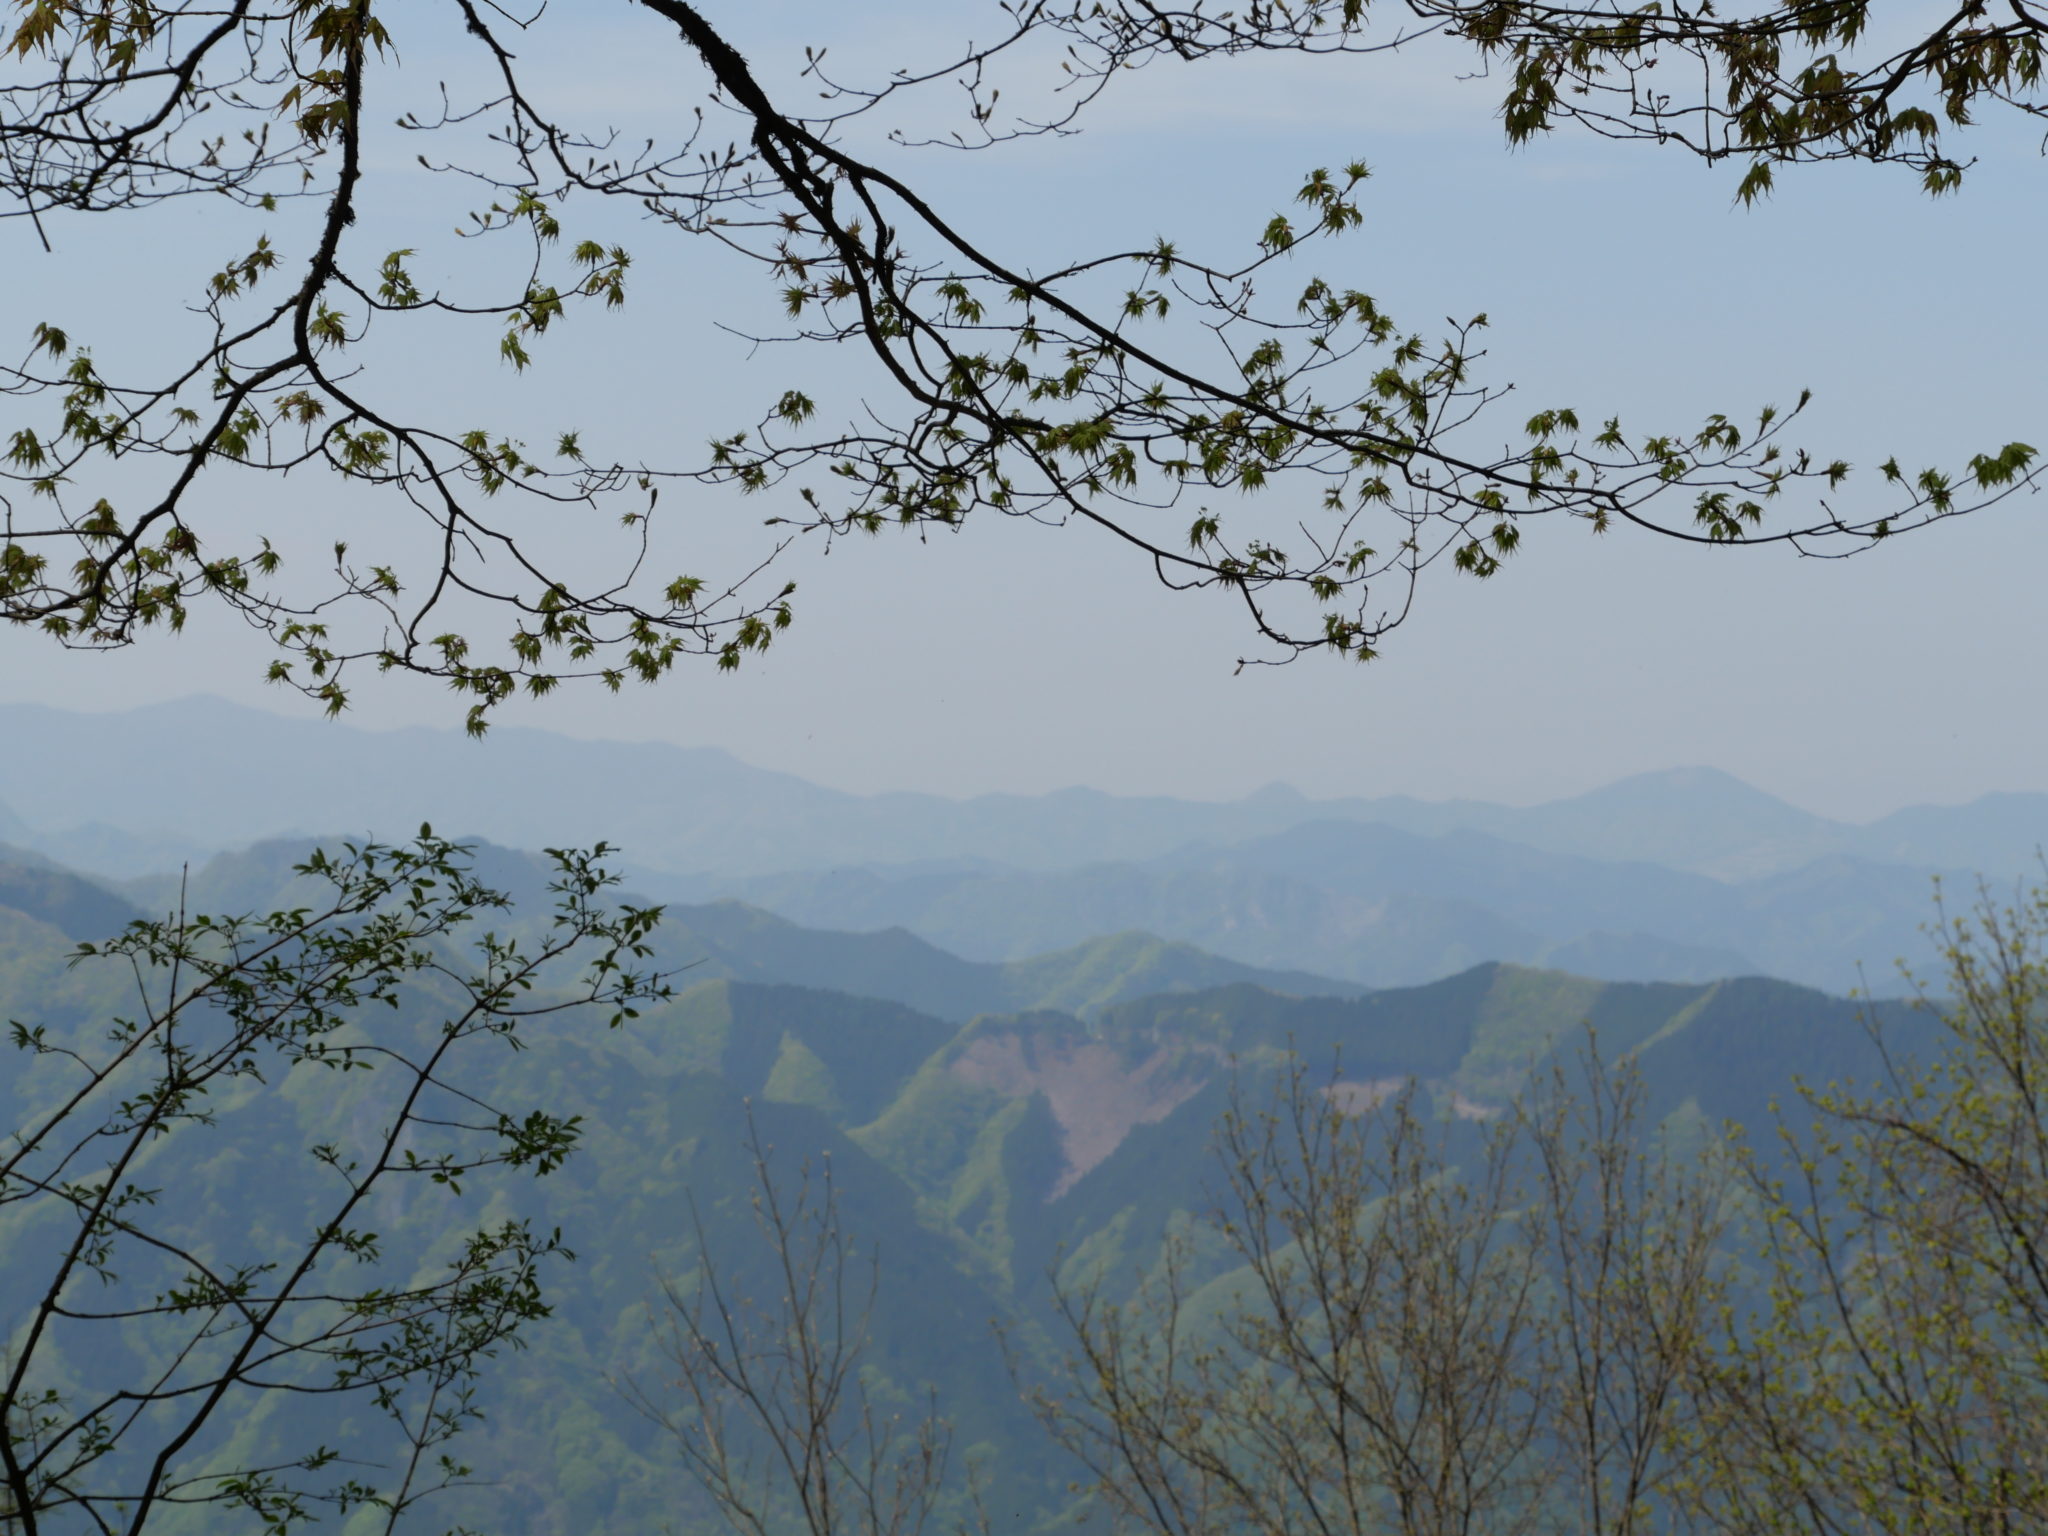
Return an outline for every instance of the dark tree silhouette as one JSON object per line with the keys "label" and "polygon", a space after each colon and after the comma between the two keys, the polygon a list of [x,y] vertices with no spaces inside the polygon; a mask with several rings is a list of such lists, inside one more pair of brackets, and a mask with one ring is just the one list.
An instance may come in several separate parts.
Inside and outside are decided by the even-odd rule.
{"label": "dark tree silhouette", "polygon": [[[1267,661],[1318,649],[1371,657],[1435,565],[1488,576],[1541,520],[1634,528],[1705,545],[1774,543],[1834,555],[1983,506],[2033,482],[2034,450],[2008,442],[1954,470],[1851,467],[1786,440],[1797,407],[1653,428],[1552,405],[1501,420],[1506,383],[1485,376],[1475,320],[1430,337],[1396,322],[1371,295],[1311,271],[1307,254],[1359,225],[1362,163],[1310,169],[1284,189],[1292,206],[1219,257],[1173,243],[1074,251],[1046,269],[977,243],[922,184],[904,109],[932,91],[963,90],[954,147],[991,153],[1015,138],[1070,132],[1132,71],[1278,49],[1335,56],[1402,48],[1433,33],[1465,41],[1502,70],[1510,139],[1568,124],[1749,161],[1748,197],[1780,162],[1852,157],[1903,162],[1943,191],[1964,172],[1948,141],[1984,106],[2040,113],[2041,8],[1965,3],[1924,38],[1872,45],[1870,4],[1801,2],[1746,15],[1462,0],[1174,6],[1135,0],[1011,0],[989,12],[995,38],[867,82],[838,77],[814,51],[801,78],[763,77],[706,10],[679,0],[635,0],[648,53],[671,52],[677,105],[660,133],[630,145],[604,121],[550,107],[572,84],[549,32],[577,18],[447,0],[478,85],[462,98],[401,68],[401,49],[436,13],[347,3],[26,2],[6,39],[0,103],[0,211],[56,242],[136,240],[137,219],[165,201],[204,195],[233,258],[192,278],[193,316],[123,312],[116,294],[81,328],[42,318],[3,383],[11,399],[0,510],[0,613],[70,646],[123,646],[211,601],[237,611],[276,643],[270,676],[340,707],[360,666],[438,676],[472,697],[471,728],[514,689],[658,678],[689,654],[733,666],[791,621],[793,588],[774,567],[681,574],[651,532],[661,491],[733,487],[762,496],[782,539],[958,524],[987,514],[1106,528],[1169,585],[1234,593]],[[457,399],[415,400],[409,360],[473,337],[518,371],[540,365],[543,335],[656,275],[674,238],[752,261],[787,313],[786,379],[699,433],[635,444],[602,422],[531,447]],[[331,559],[220,522],[221,498],[276,500],[334,476],[353,498],[411,515],[351,520]],[[379,213],[417,189],[413,158],[440,177],[450,221],[483,196],[433,283],[418,252],[378,244]],[[847,399],[827,399],[821,350],[859,359]],[[652,221],[637,253],[616,242],[608,203]]]}

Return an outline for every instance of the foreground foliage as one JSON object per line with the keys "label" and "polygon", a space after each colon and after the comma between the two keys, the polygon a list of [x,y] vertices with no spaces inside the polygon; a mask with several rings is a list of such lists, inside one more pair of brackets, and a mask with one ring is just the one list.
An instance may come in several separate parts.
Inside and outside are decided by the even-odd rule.
{"label": "foreground foliage", "polygon": [[[1620,1534],[1647,1528],[1678,1471],[1667,1446],[1696,1414],[1686,1381],[1704,1328],[1727,1291],[1723,1204],[1727,1168],[1710,1157],[1686,1171],[1641,1145],[1641,1085],[1586,1051],[1576,1085],[1562,1073],[1486,1131],[1460,1167],[1413,1086],[1318,1080],[1297,1064],[1269,1107],[1236,1105],[1219,1130],[1220,1208],[1181,1234],[1132,1302],[1115,1301],[1096,1276],[1064,1289],[1060,1303],[1076,1344],[1070,1386],[1039,1395],[1047,1425],[1081,1460],[1122,1527],[1177,1536],[1224,1528],[1263,1532],[1430,1533],[1551,1529]],[[1228,1282],[1189,1286],[1201,1249],[1221,1245],[1240,1269]]]}
{"label": "foreground foliage", "polygon": [[[474,1390],[481,1365],[549,1313],[541,1276],[565,1252],[560,1236],[515,1215],[462,1225],[462,1188],[498,1168],[553,1172],[579,1140],[578,1116],[496,1106],[477,1095],[475,1056],[553,1016],[627,1018],[666,986],[642,967],[656,910],[607,905],[603,850],[553,854],[555,913],[527,940],[478,923],[507,917],[505,896],[472,877],[461,849],[425,831],[408,847],[365,846],[300,864],[293,905],[263,915],[134,921],[117,938],[79,948],[76,966],[118,972],[133,989],[126,1010],[71,1026],[11,1025],[21,1120],[0,1146],[0,1294],[8,1321],[0,1393],[0,1507],[22,1532],[142,1530],[197,1511],[210,1529],[239,1509],[266,1531],[283,1532],[326,1512],[377,1511],[386,1530],[423,1496],[467,1476],[449,1442],[478,1416]],[[278,1404],[333,1396],[361,1401],[386,1422],[382,1435],[353,1434],[352,1456],[299,1430]],[[439,1205],[432,1252],[389,1254],[377,1228],[408,1204]],[[296,1142],[292,1103],[321,1104],[322,1139]],[[247,1169],[229,1210],[213,1209],[222,1162]],[[397,1455],[370,1468],[363,1442],[380,1439]]]}
{"label": "foreground foliage", "polygon": [[1770,1305],[1732,1328],[1722,1350],[1703,1365],[1699,1495],[1717,1522],[1731,1529],[1774,1532],[1997,1533],[2048,1528],[2048,1205],[2048,887],[2003,906],[1986,896],[1939,924],[1949,962],[1943,984],[1924,1000],[1942,1024],[1933,1060],[1892,1059],[1878,1084],[1814,1093],[1811,1132],[1786,1135],[1779,1175],[1755,1180],[1767,1222],[1763,1260]]}
{"label": "foreground foliage", "polygon": [[[1039,0],[996,7],[993,39],[911,60],[882,79],[842,78],[814,48],[790,79],[750,63],[715,16],[683,0],[639,0],[620,12],[617,44],[657,58],[697,96],[639,135],[563,100],[604,98],[568,66],[581,15],[510,12],[464,0],[398,11],[363,0],[255,6],[144,0],[114,8],[24,0],[0,52],[0,212],[55,243],[133,239],[134,219],[203,196],[220,245],[189,277],[185,312],[42,314],[0,387],[13,401],[0,477],[0,615],[70,646],[123,646],[209,602],[233,609],[277,643],[270,676],[342,708],[357,670],[402,669],[442,678],[472,697],[471,728],[514,690],[656,678],[693,653],[732,667],[791,623],[793,587],[764,563],[708,573],[656,531],[661,491],[770,493],[777,538],[955,525],[985,515],[1098,525],[1172,588],[1216,588],[1241,600],[1262,661],[1320,648],[1367,658],[1404,618],[1427,569],[1493,574],[1539,520],[1633,527],[1701,545],[1772,543],[1837,554],[2001,500],[2037,474],[2035,449],[2009,441],[1948,470],[1887,461],[1869,473],[1787,442],[1793,410],[1717,411],[1697,423],[1646,425],[1549,402],[1511,423],[1481,365],[1482,314],[1433,336],[1399,323],[1374,296],[1299,260],[1364,223],[1362,161],[1305,168],[1237,249],[1206,255],[1173,240],[1067,251],[1046,269],[977,242],[897,151],[939,143],[974,151],[1070,129],[1135,70],[1260,52],[1379,53],[1441,32],[1506,67],[1505,126],[1514,140],[1565,124],[1751,162],[1741,193],[1756,196],[1782,161],[1901,160],[1939,192],[1963,174],[1945,139],[1990,102],[2037,114],[2044,21],[2038,5],[1966,3],[1933,31],[1889,51],[1867,44],[1868,3],[1789,4],[1742,16],[1458,0],[1211,7]],[[621,307],[652,265],[621,242],[628,219],[762,277],[756,338],[799,343],[794,366],[731,419],[635,442],[630,390],[536,424],[489,419],[471,387],[418,387],[423,360],[472,355],[526,372],[580,312]],[[310,539],[277,520],[232,533],[221,502],[266,503],[289,472],[301,503],[311,475],[401,515]],[[415,165],[441,179],[432,227],[460,226],[452,243],[413,220]],[[965,90],[951,130],[931,131],[925,98]],[[1286,509],[1225,511],[1225,499],[1271,487]],[[432,56],[437,79],[402,72],[406,50]],[[657,283],[700,286],[695,270],[654,267]],[[676,365],[664,335],[654,374]]]}

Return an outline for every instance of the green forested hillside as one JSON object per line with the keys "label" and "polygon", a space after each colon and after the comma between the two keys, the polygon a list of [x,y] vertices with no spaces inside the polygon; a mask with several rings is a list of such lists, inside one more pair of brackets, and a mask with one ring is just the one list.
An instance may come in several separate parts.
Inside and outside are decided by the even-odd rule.
{"label": "green forested hillside", "polygon": [[[1593,1028],[1607,1054],[1636,1053],[1655,1112],[1760,1122],[1794,1077],[1870,1076],[1878,1066],[1855,1005],[1781,983],[1609,984],[1495,963],[1425,986],[1348,997],[1300,995],[1243,980],[1244,967],[1130,936],[1010,966],[969,965],[904,935],[817,935],[734,905],[683,911],[661,941],[669,961],[702,960],[671,1001],[615,1028],[574,1016],[532,1033],[526,1050],[479,1057],[473,1086],[484,1099],[582,1117],[582,1148],[546,1179],[483,1179],[463,1192],[464,1209],[558,1227],[577,1257],[547,1277],[556,1314],[491,1368],[483,1401],[490,1417],[465,1443],[481,1485],[447,1494],[432,1519],[506,1533],[707,1529],[708,1518],[658,1433],[620,1395],[622,1381],[661,1397],[659,1277],[689,1283],[704,1245],[738,1292],[774,1290],[753,1222],[744,1126],[750,1105],[785,1188],[830,1162],[845,1230],[879,1268],[869,1364],[875,1391],[910,1408],[929,1384],[965,1447],[981,1448],[1000,1530],[1044,1526],[1064,1507],[1064,1472],[1025,1411],[993,1330],[1003,1328],[1018,1373],[1057,1384],[1062,1347],[1048,1300],[1048,1275],[1088,1269],[1123,1287],[1154,1262],[1166,1225],[1209,1201],[1211,1132],[1234,1076],[1251,1094],[1288,1051],[1340,1065],[1351,1084],[1418,1078],[1455,1136],[1473,1137],[1532,1073]],[[245,1098],[217,1131],[180,1130],[207,1154],[179,1167],[169,1218],[195,1247],[228,1246],[297,1209],[293,1173],[313,1143],[347,1140],[376,1083],[347,1081],[337,1093],[297,1072]],[[95,963],[68,968],[69,930],[111,912],[45,870],[0,889],[0,932],[0,1016],[88,1032],[123,1008],[124,978]],[[435,1202],[394,1200],[377,1211],[383,1239],[400,1271],[433,1255],[449,1215]],[[40,1228],[17,1218],[0,1233],[0,1318],[22,1316]],[[246,855],[193,883],[207,897],[285,900],[275,860]],[[0,1107],[12,1127],[52,1090],[53,1077],[0,1070]],[[260,1443],[301,1406],[278,1394],[252,1405],[237,1434]],[[318,1438],[353,1448],[365,1422],[346,1413],[321,1423]],[[121,1368],[118,1359],[68,1363],[79,1377]],[[522,878],[517,856],[491,854],[492,872]],[[135,1334],[118,1346],[140,1362],[151,1341]],[[423,1028],[404,1013],[377,1029]]]}
{"label": "green forested hillside", "polygon": [[35,856],[0,846],[0,908],[37,920],[72,940],[98,939],[117,931],[140,912],[134,905],[106,887],[65,870]]}

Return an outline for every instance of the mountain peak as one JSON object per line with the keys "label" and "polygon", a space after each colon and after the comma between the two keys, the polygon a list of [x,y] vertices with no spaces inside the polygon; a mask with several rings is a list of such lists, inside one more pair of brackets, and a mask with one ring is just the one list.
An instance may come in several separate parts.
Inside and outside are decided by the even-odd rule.
{"label": "mountain peak", "polygon": [[1686,801],[1689,809],[1696,809],[1702,801],[1714,804],[1773,808],[1807,818],[1810,814],[1724,770],[1701,764],[1638,772],[1604,786],[1551,804],[1569,804],[1596,798],[1609,803],[1660,798]]}
{"label": "mountain peak", "polygon": [[1279,780],[1273,780],[1257,788],[1244,798],[1244,803],[1251,805],[1298,805],[1307,803],[1307,797],[1293,785]]}

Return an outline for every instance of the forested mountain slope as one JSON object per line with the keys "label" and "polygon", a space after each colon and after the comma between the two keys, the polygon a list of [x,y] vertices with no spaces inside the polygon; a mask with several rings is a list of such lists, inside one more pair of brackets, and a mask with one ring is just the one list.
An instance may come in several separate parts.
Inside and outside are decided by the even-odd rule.
{"label": "forested mountain slope", "polygon": [[[1655,1113],[1761,1122],[1793,1077],[1869,1076],[1879,1066],[1855,1005],[1781,983],[1614,984],[1492,963],[1426,986],[1348,997],[1291,995],[1246,983],[1142,997],[1121,995],[1140,968],[1111,963],[1101,987],[1087,957],[1015,973],[996,966],[949,972],[911,940],[881,953],[930,967],[930,988],[962,1005],[973,988],[1086,996],[1093,1016],[1042,1007],[985,1010],[963,1021],[893,999],[697,972],[670,1002],[618,1026],[575,1016],[532,1033],[526,1051],[488,1056],[472,1086],[488,1100],[582,1116],[583,1147],[544,1180],[482,1179],[464,1201],[560,1230],[578,1257],[547,1278],[556,1315],[492,1367],[484,1400],[490,1418],[465,1443],[481,1486],[448,1495],[433,1518],[511,1533],[710,1528],[661,1439],[616,1390],[627,1379],[660,1397],[658,1277],[688,1279],[705,1244],[739,1292],[772,1287],[754,1231],[745,1125],[750,1108],[785,1189],[830,1164],[846,1232],[880,1266],[870,1349],[877,1389],[909,1405],[929,1383],[965,1446],[981,1447],[1009,1530],[1053,1521],[1065,1475],[1023,1409],[990,1327],[1000,1325],[1023,1375],[1057,1383],[1061,1340],[1047,1301],[1050,1274],[1092,1272],[1124,1287],[1153,1262],[1167,1223],[1209,1201],[1211,1128],[1234,1079],[1257,1102],[1268,1072],[1293,1050],[1367,1086],[1416,1077],[1453,1137],[1476,1138],[1527,1077],[1593,1028],[1606,1054],[1636,1053]],[[346,1142],[374,1079],[319,1091],[293,1073],[226,1118],[199,1158],[169,1188],[167,1217],[196,1248],[231,1245],[297,1199],[293,1159],[318,1142]],[[100,965],[65,966],[70,941],[49,920],[0,909],[0,1015],[88,1033],[122,1006],[123,979]],[[802,936],[757,915],[719,908],[703,925],[665,939],[669,956],[713,944],[765,975],[777,943],[801,954]],[[377,1211],[384,1242],[401,1268],[436,1251],[442,1207],[398,1198]],[[13,1126],[47,1100],[52,1077],[0,1072],[0,1109]],[[237,1434],[259,1444],[296,1405],[275,1395],[253,1408]],[[0,1252],[32,1253],[41,1230],[18,1217],[0,1223]],[[258,886],[258,860],[197,881],[216,893]],[[20,1316],[29,1267],[5,1266],[0,1315]],[[398,1037],[430,1027],[431,1013],[404,1012],[369,1023]],[[343,1414],[322,1431],[345,1448],[362,1426]],[[146,1359],[148,1338],[121,1344]]]}

